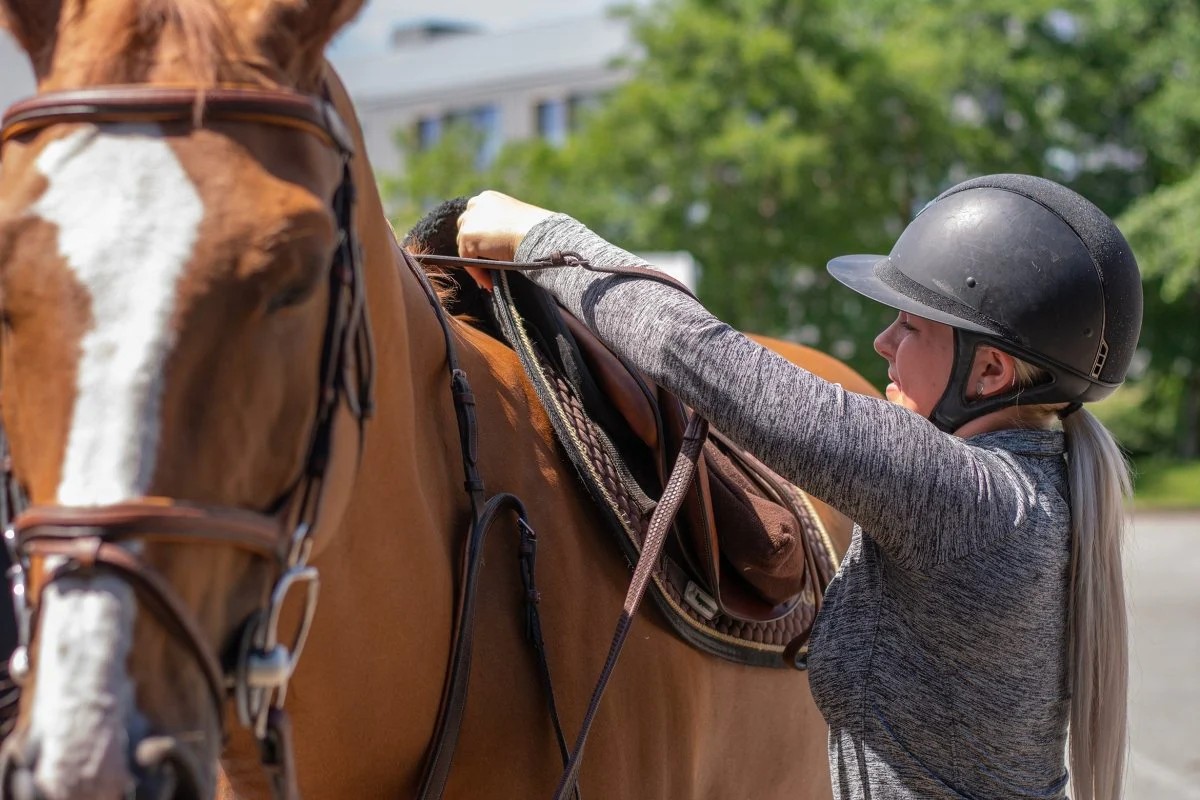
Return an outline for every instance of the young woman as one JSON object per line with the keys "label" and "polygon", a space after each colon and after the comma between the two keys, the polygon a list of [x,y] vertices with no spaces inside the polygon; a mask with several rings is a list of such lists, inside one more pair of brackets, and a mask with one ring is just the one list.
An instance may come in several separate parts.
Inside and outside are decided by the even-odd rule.
{"label": "young woman", "polygon": [[[1068,730],[1071,791],[1077,798],[1111,800],[1121,795],[1126,735],[1126,623],[1121,565],[1122,502],[1129,489],[1127,467],[1111,435],[1081,405],[1109,395],[1123,380],[1140,332],[1142,300],[1137,262],[1113,222],[1088,201],[1056,183],[1028,176],[1002,175],[970,180],[943,193],[906,228],[889,256],[848,256],[830,261],[829,271],[848,287],[900,311],[874,344],[888,364],[887,402],[851,394],[777,357],[718,320],[693,300],[659,282],[569,268],[530,273],[622,355],[680,396],[713,424],[783,475],[843,511],[859,525],[813,631],[809,664],[811,691],[830,726],[829,753],[834,793],[837,798],[1065,798]],[[572,219],[489,191],[473,199],[459,222],[459,250],[465,256],[527,261],[561,250],[574,250],[598,266],[645,264]]]}

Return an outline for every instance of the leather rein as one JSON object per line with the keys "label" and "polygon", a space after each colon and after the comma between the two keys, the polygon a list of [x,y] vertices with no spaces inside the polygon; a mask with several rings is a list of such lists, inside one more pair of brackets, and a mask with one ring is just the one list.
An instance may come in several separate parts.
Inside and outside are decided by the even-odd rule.
{"label": "leather rein", "polygon": [[[295,92],[236,87],[203,89],[116,86],[45,94],[12,105],[0,126],[0,146],[58,124],[157,123],[200,127],[218,121],[269,125],[315,136],[334,152],[342,165],[342,180],[331,201],[340,237],[329,272],[330,298],[321,358],[317,405],[304,468],[284,494],[267,510],[254,511],[152,497],[98,507],[29,506],[13,469],[2,427],[0,437],[3,458],[0,517],[13,566],[9,576],[18,617],[19,645],[10,664],[15,681],[29,675],[29,649],[44,588],[66,577],[111,574],[128,584],[142,604],[193,658],[207,684],[222,735],[226,735],[225,704],[232,697],[240,723],[254,733],[273,793],[279,798],[298,798],[288,718],[282,706],[314,617],[319,588],[319,573],[308,561],[321,506],[337,408],[344,402],[359,422],[361,452],[363,427],[373,408],[374,351],[366,306],[361,250],[354,225],[355,188],[351,172],[353,139],[329,101]],[[165,579],[139,556],[139,542],[217,545],[238,548],[267,563],[274,571],[266,605],[241,624],[235,653],[215,653],[196,618]],[[280,612],[293,591],[302,593],[303,615],[292,636],[280,637]]]}

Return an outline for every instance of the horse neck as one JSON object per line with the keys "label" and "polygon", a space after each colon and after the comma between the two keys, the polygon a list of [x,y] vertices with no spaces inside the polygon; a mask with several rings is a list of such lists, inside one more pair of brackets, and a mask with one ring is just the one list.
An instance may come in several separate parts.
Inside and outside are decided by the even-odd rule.
{"label": "horse neck", "polygon": [[396,487],[393,503],[403,502],[404,486],[421,496],[453,498],[444,507],[428,510],[440,517],[456,517],[467,501],[462,489],[458,448],[446,445],[457,440],[455,417],[450,400],[446,350],[441,326],[416,276],[405,263],[384,210],[354,110],[343,86],[333,76],[330,82],[334,103],[351,129],[358,150],[351,164],[357,191],[357,230],[363,248],[367,303],[376,345],[376,416],[367,424],[366,445],[358,475],[378,470]]}

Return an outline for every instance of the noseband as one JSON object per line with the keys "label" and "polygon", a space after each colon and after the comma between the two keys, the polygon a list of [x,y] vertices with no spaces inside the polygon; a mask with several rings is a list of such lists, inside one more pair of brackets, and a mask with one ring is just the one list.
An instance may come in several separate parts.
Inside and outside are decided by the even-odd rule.
{"label": "noseband", "polygon": [[[342,178],[332,202],[340,236],[329,274],[330,298],[317,392],[318,399],[304,470],[277,501],[263,511],[208,506],[164,498],[147,498],[98,507],[27,506],[10,461],[1,426],[3,465],[0,474],[0,520],[13,565],[10,571],[21,641],[10,665],[15,680],[23,679],[29,672],[28,651],[41,594],[49,584],[66,577],[111,574],[126,582],[165,629],[192,655],[206,681],[224,735],[224,705],[232,696],[240,723],[254,731],[277,797],[296,797],[289,728],[283,709],[286,692],[312,622],[319,589],[318,571],[308,563],[322,499],[337,408],[343,401],[359,422],[361,447],[363,425],[372,412],[374,354],[365,298],[361,251],[354,227],[355,190],[350,165],[354,142],[329,101],[295,92],[228,87],[206,89],[120,86],[43,94],[12,106],[0,126],[0,146],[54,125],[80,123],[172,123],[201,127],[214,122],[248,123],[298,131],[317,137],[341,159]],[[272,566],[274,579],[267,604],[243,623],[236,650],[223,659],[212,648],[194,616],[165,579],[139,556],[138,542],[232,546]],[[303,616],[292,637],[280,641],[279,612],[293,590],[303,590]]]}

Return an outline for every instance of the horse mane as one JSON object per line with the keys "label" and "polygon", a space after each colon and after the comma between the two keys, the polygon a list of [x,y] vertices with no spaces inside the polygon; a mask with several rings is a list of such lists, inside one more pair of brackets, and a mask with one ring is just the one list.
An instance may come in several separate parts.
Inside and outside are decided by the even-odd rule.
{"label": "horse mane", "polygon": [[[457,219],[465,211],[468,198],[464,196],[443,201],[429,210],[403,237],[401,246],[414,256],[429,255],[442,255],[457,256]],[[443,307],[457,316],[464,313],[461,295],[478,289],[469,280],[464,284],[462,273],[452,274],[449,270],[419,262],[433,285]],[[468,319],[475,315],[466,311]]]}

